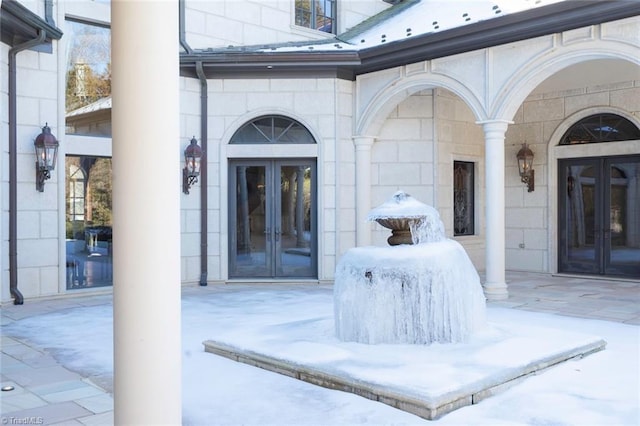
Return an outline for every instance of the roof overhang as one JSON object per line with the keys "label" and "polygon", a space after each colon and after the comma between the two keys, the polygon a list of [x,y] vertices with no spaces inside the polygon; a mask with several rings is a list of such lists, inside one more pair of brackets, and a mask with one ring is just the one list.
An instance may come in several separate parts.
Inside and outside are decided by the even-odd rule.
{"label": "roof overhang", "polygon": [[438,32],[419,35],[398,41],[359,50],[355,47],[338,52],[332,51],[272,51],[268,52],[248,49],[244,51],[226,51],[222,49],[213,49],[181,54],[180,63],[182,76],[197,77],[196,63],[201,62],[205,76],[210,79],[227,78],[296,78],[329,77],[353,80],[357,75],[476,50],[589,26],[640,15],[640,1],[593,1],[566,1]]}
{"label": "roof overhang", "polygon": [[44,20],[16,1],[14,0],[2,0],[0,3],[0,36],[2,42],[12,47],[37,38],[40,32],[44,31],[45,35],[45,39],[42,45],[33,47],[33,50],[43,51],[51,53],[51,40],[59,40],[62,36],[62,31]]}
{"label": "roof overhang", "polygon": [[426,34],[360,51],[361,65],[355,73],[360,74],[412,63],[439,58],[552,34],[640,15],[640,1],[564,1],[544,7],[537,8],[435,33]]}
{"label": "roof overhang", "polygon": [[353,71],[360,63],[358,51],[332,52],[284,52],[278,53],[266,52],[226,52],[210,53],[206,51],[181,55],[180,59],[181,75],[185,76],[196,77],[196,62],[202,62],[203,70],[207,78],[275,78],[318,77],[338,78],[351,80],[355,78]]}

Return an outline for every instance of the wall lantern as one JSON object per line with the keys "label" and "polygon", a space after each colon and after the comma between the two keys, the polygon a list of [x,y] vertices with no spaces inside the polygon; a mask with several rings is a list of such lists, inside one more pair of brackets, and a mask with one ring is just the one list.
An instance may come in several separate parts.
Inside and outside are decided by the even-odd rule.
{"label": "wall lantern", "polygon": [[57,153],[59,145],[57,140],[46,123],[42,129],[42,133],[37,136],[34,142],[36,157],[36,187],[37,191],[42,192],[44,191],[44,182],[51,177],[51,173],[55,168],[57,160]]}
{"label": "wall lantern", "polygon": [[534,191],[534,171],[532,167],[534,155],[525,142],[520,149],[517,154],[517,159],[518,163],[519,173],[521,177],[521,181],[526,184],[529,192]]}
{"label": "wall lantern", "polygon": [[201,147],[197,143],[197,141],[194,136],[191,140],[190,145],[184,150],[185,166],[183,169],[183,191],[185,194],[189,194],[189,188],[198,181],[198,177],[200,173],[201,161],[203,154]]}

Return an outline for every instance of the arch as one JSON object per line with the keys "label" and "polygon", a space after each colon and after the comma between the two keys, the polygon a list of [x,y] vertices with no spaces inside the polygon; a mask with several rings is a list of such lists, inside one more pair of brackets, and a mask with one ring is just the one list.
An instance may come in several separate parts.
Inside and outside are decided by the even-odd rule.
{"label": "arch", "polygon": [[637,47],[621,42],[601,42],[599,48],[587,45],[583,47],[552,50],[551,54],[546,53],[532,60],[522,67],[522,71],[517,73],[499,90],[499,94],[488,109],[491,117],[514,117],[518,109],[534,89],[545,80],[567,67],[584,62],[600,59],[615,59],[624,60],[640,66],[640,58],[637,54]]}
{"label": "arch", "polygon": [[[231,123],[224,125],[225,129],[220,139],[221,150],[230,144],[231,139],[242,126],[260,117],[271,116],[279,116],[296,121],[308,131],[316,142],[317,143],[323,139],[315,127],[304,117],[291,110],[279,108],[262,108],[253,110],[236,117]],[[225,158],[224,151],[221,154],[221,158]]]}
{"label": "arch", "polygon": [[280,115],[264,115],[246,123],[242,126],[234,133],[229,142],[231,144],[315,144],[316,142],[310,132],[299,122],[288,117]]}
{"label": "arch", "polygon": [[629,120],[617,114],[599,113],[598,114],[590,115],[578,121],[570,127],[560,140],[561,145],[588,143],[611,142],[623,140],[629,140],[640,139],[640,129]]}
{"label": "arch", "polygon": [[390,83],[374,97],[364,109],[357,119],[355,130],[355,135],[377,135],[386,119],[393,109],[404,100],[421,90],[443,88],[452,92],[464,100],[479,121],[487,120],[487,116],[481,102],[469,88],[459,81],[443,75],[436,75],[429,72],[412,77],[404,78],[400,81],[396,80]]}
{"label": "arch", "polygon": [[565,118],[556,128],[549,139],[548,144],[548,150],[549,154],[553,151],[553,147],[561,145],[558,143],[565,133],[575,124],[583,119],[593,115],[602,114],[613,114],[624,118],[629,121],[638,128],[640,128],[640,118],[634,116],[627,111],[620,108],[608,106],[597,106],[593,107],[589,107],[576,112]]}

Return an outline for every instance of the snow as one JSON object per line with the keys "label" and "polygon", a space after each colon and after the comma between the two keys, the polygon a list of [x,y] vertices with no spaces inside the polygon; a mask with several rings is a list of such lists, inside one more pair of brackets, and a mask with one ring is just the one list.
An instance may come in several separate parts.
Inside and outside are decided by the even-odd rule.
{"label": "snow", "polygon": [[436,242],[388,247],[359,247],[348,250],[338,263],[334,288],[336,334],[341,340],[372,344],[379,343],[400,343],[465,342],[478,329],[485,325],[485,300],[478,274],[462,246],[454,240],[444,240]]}
{"label": "snow", "polygon": [[391,198],[379,206],[371,210],[367,217],[367,221],[375,221],[379,219],[408,218],[414,218],[418,219],[426,217],[431,221],[440,221],[439,215],[436,209],[419,201],[403,191],[399,190],[393,194]]}
{"label": "snow", "polygon": [[[194,425],[345,425],[362,424],[427,425],[431,422],[382,404],[349,394],[326,389],[203,352],[202,342],[206,339],[229,336],[240,342],[252,342],[269,332],[271,350],[277,350],[278,341],[297,339],[296,354],[315,360],[330,362],[349,356],[345,351],[328,351],[321,341],[332,338],[333,292],[330,286],[287,285],[251,286],[234,285],[185,288],[182,305],[183,375],[183,423]],[[499,326],[515,323],[530,323],[534,334],[544,343],[547,338],[544,329],[600,336],[607,341],[607,349],[580,360],[566,362],[480,403],[455,411],[432,423],[450,425],[638,425],[640,418],[639,398],[640,366],[640,327],[616,323],[489,307],[487,311],[488,322]],[[107,377],[112,376],[112,305],[105,304],[44,314],[17,321],[3,327],[3,333],[20,336],[50,350],[72,368],[90,376]],[[462,363],[466,354],[450,344],[434,344],[429,347],[431,356],[440,360],[441,376],[447,378],[447,359],[455,356]],[[494,351],[480,355],[498,364],[508,364],[512,354]],[[404,374],[390,362],[384,370],[384,375]],[[402,345],[398,353],[409,358],[411,345]],[[317,343],[310,339],[309,326],[318,336]]]}
{"label": "snow", "polygon": [[415,4],[364,31],[343,39],[351,33],[336,36],[334,44],[325,42],[314,44],[305,43],[259,49],[264,52],[327,51],[357,51],[411,38],[444,31],[541,7],[569,0],[511,0],[500,2],[481,0],[421,0]]}
{"label": "snow", "polygon": [[479,277],[465,250],[457,241],[445,239],[444,226],[436,209],[421,202],[400,189],[388,201],[370,211],[367,220],[378,222],[387,227],[399,219],[408,219],[412,244],[402,244],[389,247],[358,247],[350,249],[341,257],[336,269],[334,294],[336,334],[341,340],[372,344],[385,343],[409,343],[416,344],[466,342],[476,329],[485,326],[485,300]]}
{"label": "snow", "polygon": [[481,0],[423,0],[379,25],[354,37],[348,41],[361,49],[367,48],[420,35],[439,32],[532,9],[567,0],[511,0],[500,2]]}

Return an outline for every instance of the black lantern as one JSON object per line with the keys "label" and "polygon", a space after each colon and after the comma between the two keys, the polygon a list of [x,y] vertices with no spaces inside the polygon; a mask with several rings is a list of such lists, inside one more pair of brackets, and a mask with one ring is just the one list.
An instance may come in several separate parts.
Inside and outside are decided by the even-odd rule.
{"label": "black lantern", "polygon": [[189,188],[198,181],[198,177],[200,173],[201,161],[203,154],[201,147],[197,143],[197,141],[194,136],[191,140],[190,145],[184,150],[185,166],[183,169],[183,191],[185,194],[189,194]]}
{"label": "black lantern", "polygon": [[533,161],[534,155],[525,142],[520,149],[517,154],[517,159],[518,163],[519,173],[521,177],[521,181],[526,184],[529,192],[534,191],[534,178]]}
{"label": "black lantern", "polygon": [[44,191],[44,184],[45,180],[49,179],[57,161],[57,152],[59,145],[57,140],[46,123],[42,129],[42,133],[37,136],[34,142],[36,157],[36,187],[37,191],[42,192]]}

